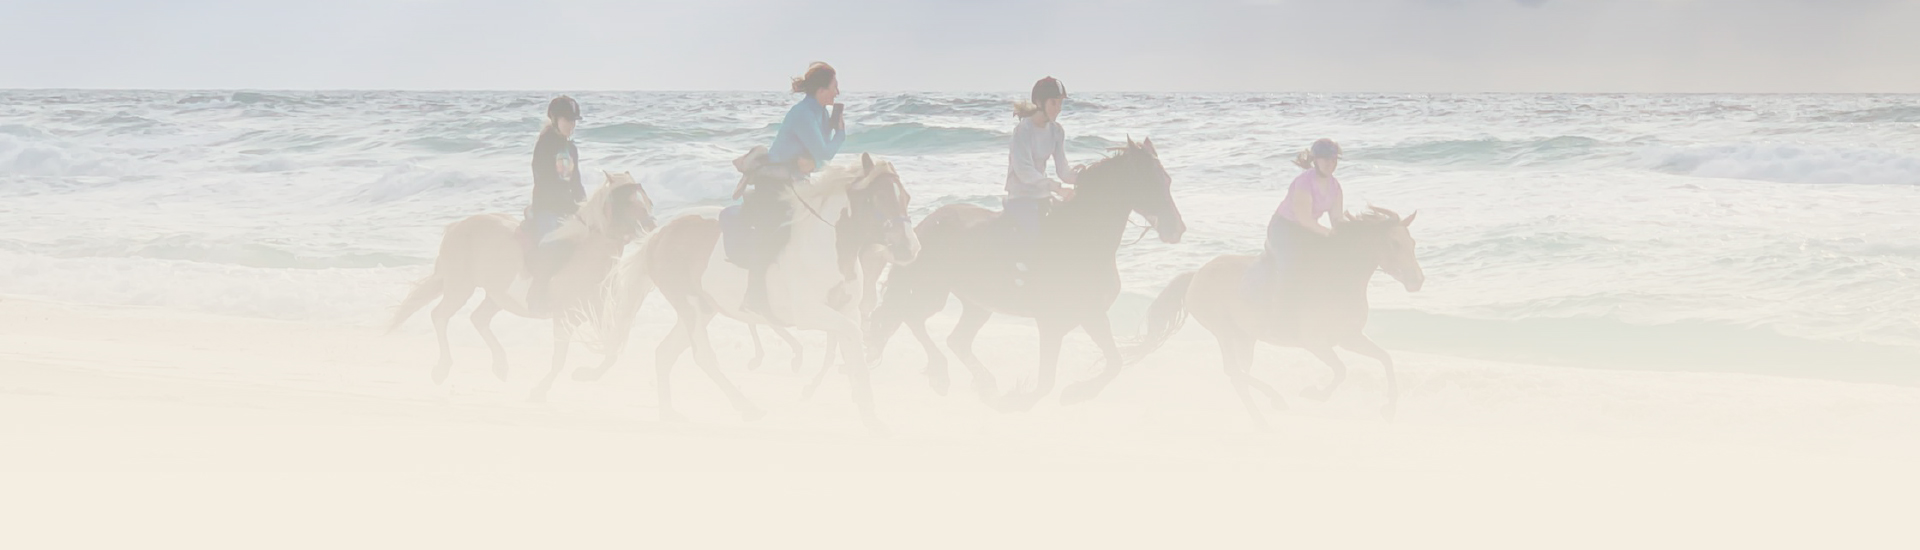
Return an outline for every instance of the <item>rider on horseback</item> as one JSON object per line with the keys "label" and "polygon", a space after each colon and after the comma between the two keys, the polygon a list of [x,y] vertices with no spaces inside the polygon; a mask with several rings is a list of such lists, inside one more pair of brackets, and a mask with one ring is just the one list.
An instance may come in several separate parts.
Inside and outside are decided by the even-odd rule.
{"label": "rider on horseback", "polygon": [[552,234],[566,218],[573,216],[585,195],[578,167],[578,152],[571,138],[580,117],[580,107],[574,99],[563,95],[550,101],[547,111],[548,120],[540,132],[534,151],[532,163],[534,186],[531,204],[526,210],[522,231],[528,243],[527,269],[532,278],[527,297],[528,309],[535,312],[545,312],[548,308],[549,283],[564,261],[568,250]]}
{"label": "rider on horseback", "polygon": [[768,152],[768,164],[749,174],[742,183],[751,187],[735,193],[743,196],[740,213],[753,235],[755,253],[746,258],[733,258],[735,263],[748,270],[749,277],[744,309],[771,316],[766,283],[767,270],[789,239],[792,211],[789,202],[791,185],[825,166],[838,153],[846,137],[841,105],[834,102],[839,93],[836,70],[824,62],[814,62],[804,75],[793,79],[791,92],[807,94],[786,115]]}
{"label": "rider on horseback", "polygon": [[[1051,76],[1037,81],[1031,92],[1031,102],[1016,103],[1015,110],[1020,121],[1014,130],[1010,149],[1008,174],[1005,187],[1007,194],[1003,204],[1003,216],[1011,220],[1015,238],[1016,268],[1024,276],[1033,242],[1038,238],[1040,221],[1050,209],[1055,195],[1064,201],[1072,199],[1077,172],[1068,168],[1065,152],[1065,131],[1058,121],[1066,94],[1065,86]],[[1053,161],[1057,181],[1047,177],[1046,170],[1049,159]]]}
{"label": "rider on horseback", "polygon": [[[1293,180],[1285,197],[1270,219],[1264,250],[1246,277],[1246,293],[1253,298],[1268,296],[1275,282],[1280,279],[1286,265],[1309,239],[1324,238],[1332,233],[1331,224],[1342,220],[1345,213],[1342,186],[1333,175],[1339,164],[1340,146],[1332,140],[1323,138],[1314,142],[1309,149],[1301,152],[1293,162],[1305,171]],[[1319,220],[1328,215],[1329,225],[1322,225]]]}

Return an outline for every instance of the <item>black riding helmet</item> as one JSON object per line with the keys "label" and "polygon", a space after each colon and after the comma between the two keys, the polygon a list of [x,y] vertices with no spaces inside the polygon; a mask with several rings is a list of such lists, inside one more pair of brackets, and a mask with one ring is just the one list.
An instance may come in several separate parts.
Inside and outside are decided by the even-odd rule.
{"label": "black riding helmet", "polygon": [[555,98],[550,101],[547,111],[547,118],[554,120],[564,118],[578,122],[581,117],[579,104],[572,98],[564,95]]}
{"label": "black riding helmet", "polygon": [[1049,76],[1036,82],[1032,90],[1032,102],[1037,104],[1050,99],[1061,98],[1066,98],[1066,89],[1062,83],[1053,77]]}

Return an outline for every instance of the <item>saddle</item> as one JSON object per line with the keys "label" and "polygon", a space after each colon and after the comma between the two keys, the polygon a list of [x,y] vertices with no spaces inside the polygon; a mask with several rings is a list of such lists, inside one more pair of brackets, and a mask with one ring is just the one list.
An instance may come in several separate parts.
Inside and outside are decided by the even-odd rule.
{"label": "saddle", "polygon": [[[767,237],[762,232],[764,228],[755,227],[753,219],[742,214],[744,202],[724,207],[719,216],[722,246],[726,259],[731,263],[750,269],[768,264],[777,251],[766,245]],[[735,199],[745,199],[751,184],[765,185],[792,178],[793,174],[791,167],[773,163],[770,159],[767,146],[757,146],[732,162],[742,176],[734,194]]]}

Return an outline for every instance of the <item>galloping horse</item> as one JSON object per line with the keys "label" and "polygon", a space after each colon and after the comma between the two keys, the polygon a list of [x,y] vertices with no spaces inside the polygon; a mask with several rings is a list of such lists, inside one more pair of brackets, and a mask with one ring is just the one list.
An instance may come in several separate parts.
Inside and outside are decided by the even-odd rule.
{"label": "galloping horse", "polygon": [[1374,207],[1357,217],[1342,216],[1331,235],[1304,247],[1279,270],[1276,295],[1272,301],[1249,300],[1242,289],[1244,278],[1256,259],[1249,255],[1222,255],[1195,271],[1176,276],[1149,308],[1147,337],[1140,346],[1128,349],[1128,356],[1136,358],[1157,348],[1181,328],[1187,312],[1218,339],[1226,375],[1256,425],[1264,429],[1268,424],[1255,405],[1248,388],[1258,389],[1267,395],[1276,409],[1285,409],[1285,400],[1267,384],[1251,377],[1250,368],[1256,342],[1305,349],[1333,369],[1333,379],[1323,387],[1306,391],[1305,397],[1323,401],[1344,381],[1347,369],[1333,350],[1337,346],[1380,360],[1385,370],[1388,400],[1381,413],[1391,419],[1397,407],[1397,390],[1392,357],[1362,333],[1368,317],[1367,285],[1375,270],[1385,271],[1411,293],[1419,291],[1425,277],[1415,255],[1415,242],[1408,229],[1418,214],[1402,218],[1390,210]]}
{"label": "galloping horse", "polygon": [[[934,390],[944,395],[948,382],[945,358],[926,333],[925,320],[945,307],[949,294],[958,296],[965,307],[960,321],[946,341],[970,372],[976,391],[985,399],[998,386],[971,349],[976,335],[994,312],[1036,319],[1041,337],[1037,387],[1026,393],[1013,389],[992,404],[1003,410],[1027,410],[1051,391],[1064,336],[1075,328],[1083,328],[1105,353],[1105,369],[1096,377],[1068,388],[1061,397],[1065,404],[1095,397],[1117,375],[1122,360],[1106,314],[1122,290],[1115,256],[1132,212],[1143,213],[1165,243],[1177,243],[1186,228],[1170,191],[1171,182],[1150,139],[1136,144],[1130,139],[1111,156],[1086,167],[1078,177],[1075,197],[1054,207],[1040,225],[1040,234],[1030,243],[1013,242],[1010,223],[998,222],[1001,213],[965,203],[945,206],[931,214],[916,228],[925,248],[917,262],[893,268],[881,303],[872,316],[870,353],[878,354],[892,333],[904,322],[926,349],[929,362],[927,372]],[[1031,247],[1021,256],[1031,269],[1024,277],[1015,268],[1015,246]]]}
{"label": "galloping horse", "polygon": [[531,394],[531,400],[542,400],[563,367],[573,331],[581,322],[593,319],[609,288],[610,277],[628,243],[655,229],[651,199],[629,173],[605,173],[607,180],[553,236],[573,243],[565,263],[550,281],[556,313],[546,315],[529,312],[522,294],[510,290],[525,267],[523,240],[516,217],[500,213],[476,215],[448,225],[432,275],[416,285],[396,310],[387,330],[391,332],[418,310],[439,299],[431,314],[438,338],[440,357],[432,373],[435,384],[445,381],[452,363],[446,328],[451,316],[468,303],[476,289],[486,289],[485,298],[471,315],[472,322],[492,352],[494,374],[504,381],[508,367],[505,351],[490,327],[491,319],[502,311],[529,318],[553,320],[555,343],[552,369]]}
{"label": "galloping horse", "polygon": [[[860,257],[873,246],[883,246],[893,262],[912,262],[921,248],[907,217],[910,197],[893,164],[862,155],[859,167],[832,166],[813,177],[811,183],[793,186],[791,238],[768,270],[767,283],[774,320],[742,308],[748,272],[726,260],[717,209],[701,209],[676,218],[660,228],[620,269],[618,298],[606,330],[611,353],[617,353],[633,318],[648,292],[657,288],[678,314],[677,323],[655,351],[661,418],[665,420],[683,420],[671,405],[670,372],[678,357],[691,346],[698,366],[722,389],[745,419],[755,419],[763,415],[718,369],[706,327],[713,317],[720,314],[752,324],[828,331],[855,367],[847,370],[854,387],[854,398],[866,425],[877,433],[885,432],[873,408],[863,343],[861,319],[863,268]],[[600,370],[575,372],[578,379],[591,380],[605,373],[605,365]]]}

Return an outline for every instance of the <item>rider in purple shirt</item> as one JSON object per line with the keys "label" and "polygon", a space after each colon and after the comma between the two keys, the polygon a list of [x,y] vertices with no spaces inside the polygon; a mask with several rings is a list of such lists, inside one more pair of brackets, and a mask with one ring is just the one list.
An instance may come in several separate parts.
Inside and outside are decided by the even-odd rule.
{"label": "rider in purple shirt", "polygon": [[[1247,279],[1247,291],[1257,296],[1263,293],[1269,280],[1273,279],[1305,239],[1321,238],[1331,234],[1331,224],[1345,214],[1342,185],[1333,175],[1339,164],[1340,146],[1329,139],[1319,139],[1295,159],[1294,163],[1305,171],[1293,180],[1285,197],[1270,219],[1263,252]],[[1328,217],[1328,225],[1322,225],[1320,221],[1323,216]]]}

